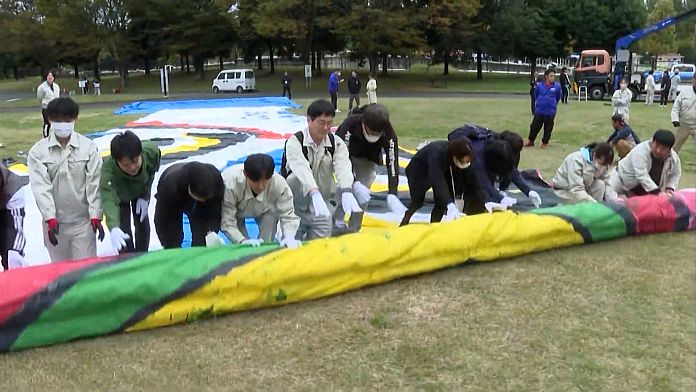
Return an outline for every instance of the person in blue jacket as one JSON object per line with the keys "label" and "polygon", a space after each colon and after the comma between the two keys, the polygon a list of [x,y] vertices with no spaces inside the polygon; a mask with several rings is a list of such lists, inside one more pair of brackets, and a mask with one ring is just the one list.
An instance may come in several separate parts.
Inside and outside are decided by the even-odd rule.
{"label": "person in blue jacket", "polygon": [[328,83],[328,88],[330,95],[332,104],[335,111],[340,113],[340,110],[338,110],[337,105],[338,96],[339,84],[342,80],[340,78],[341,74],[341,70],[336,70],[330,75]]}
{"label": "person in blue jacket", "polygon": [[537,84],[534,90],[535,102],[535,108],[534,117],[530,126],[530,130],[528,139],[525,145],[527,147],[533,147],[537,136],[543,125],[544,131],[542,139],[542,149],[547,148],[553,130],[555,117],[557,112],[557,107],[562,97],[562,88],[555,80],[555,72],[551,69],[547,69],[544,74],[544,81]]}
{"label": "person in blue jacket", "polygon": [[[468,124],[454,130],[448,136],[448,141],[460,138],[468,138],[471,142],[475,157],[472,166],[477,178],[480,188],[485,192],[486,202],[502,204],[509,208],[518,201],[505,193],[511,182],[530,199],[537,209],[541,204],[541,199],[538,193],[530,188],[518,169],[523,142],[519,135],[510,131],[505,131],[498,133],[477,125]],[[496,180],[499,184],[499,190],[495,186]]]}

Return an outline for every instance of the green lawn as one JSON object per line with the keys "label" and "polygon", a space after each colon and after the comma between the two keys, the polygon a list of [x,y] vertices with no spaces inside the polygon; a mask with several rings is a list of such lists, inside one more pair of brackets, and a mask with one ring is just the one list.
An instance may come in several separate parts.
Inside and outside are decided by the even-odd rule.
{"label": "green lawn", "polygon": [[[625,239],[451,269],[312,302],[237,314],[182,326],[87,340],[1,356],[0,376],[5,389],[15,391],[54,390],[338,390],[597,391],[687,391],[696,388],[695,247],[694,232]],[[381,101],[390,107],[395,128],[406,146],[413,147],[423,140],[441,138],[457,126],[468,122],[526,133],[530,119],[527,99],[389,98]],[[525,149],[521,166],[539,168],[550,178],[564,156],[587,142],[607,138],[610,108],[600,103],[575,103],[561,108],[550,150]],[[9,127],[16,139],[13,149],[28,145],[39,134],[41,119],[35,112],[0,115],[0,131]],[[668,109],[632,106],[632,126],[645,139],[658,127],[670,127]],[[104,129],[129,120],[106,111],[83,111],[78,129]],[[685,167],[681,186],[696,186],[695,144],[690,140],[681,155]]]}

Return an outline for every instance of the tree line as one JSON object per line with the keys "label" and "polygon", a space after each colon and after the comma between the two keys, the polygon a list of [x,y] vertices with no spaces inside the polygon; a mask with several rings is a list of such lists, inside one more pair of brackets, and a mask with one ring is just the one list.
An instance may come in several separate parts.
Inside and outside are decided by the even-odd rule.
{"label": "tree line", "polygon": [[[97,76],[104,62],[109,62],[119,73],[122,85],[127,83],[129,70],[137,63],[148,73],[153,66],[163,66],[177,60],[182,70],[194,68],[194,77],[202,79],[205,62],[212,58],[224,59],[234,55],[263,66],[262,58],[269,58],[269,72],[275,72],[275,57],[294,58],[298,56],[303,63],[312,65],[313,72],[321,73],[321,59],[325,54],[346,51],[352,59],[364,62],[373,72],[392,55],[427,55],[435,61],[444,63],[444,74],[448,73],[452,53],[464,52],[477,54],[480,78],[483,53],[516,58],[530,58],[534,65],[537,58],[558,57],[589,48],[612,50],[617,38],[665,17],[696,7],[696,0],[160,0],[0,0],[0,30],[3,42],[0,46],[0,73],[6,77],[18,77],[19,69],[32,68],[44,73],[57,65],[74,68],[76,78],[80,68],[89,69]],[[639,53],[654,55],[678,51],[690,58],[696,57],[696,29],[694,23],[684,23],[647,38],[632,50]]]}

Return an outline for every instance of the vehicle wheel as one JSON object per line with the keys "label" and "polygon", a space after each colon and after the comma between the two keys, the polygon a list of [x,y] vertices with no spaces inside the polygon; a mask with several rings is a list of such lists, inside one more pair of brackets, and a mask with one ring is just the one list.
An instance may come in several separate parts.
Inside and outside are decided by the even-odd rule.
{"label": "vehicle wheel", "polygon": [[218,87],[216,86],[214,87],[213,88],[213,92],[216,94],[218,94],[220,91]]}
{"label": "vehicle wheel", "polygon": [[632,93],[632,101],[634,102],[638,101],[640,93],[640,92],[638,88],[634,86],[629,87],[629,88]]}
{"label": "vehicle wheel", "polygon": [[589,89],[589,96],[591,100],[601,100],[604,98],[605,92],[604,88],[600,86],[594,86]]}
{"label": "vehicle wheel", "polygon": [[236,90],[237,93],[242,94],[243,92],[244,91],[242,86],[238,86]]}

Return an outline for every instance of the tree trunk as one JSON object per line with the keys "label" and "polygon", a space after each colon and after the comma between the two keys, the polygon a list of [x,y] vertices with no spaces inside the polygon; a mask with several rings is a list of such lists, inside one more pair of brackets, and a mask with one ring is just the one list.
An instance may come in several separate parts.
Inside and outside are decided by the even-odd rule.
{"label": "tree trunk", "polygon": [[316,63],[316,71],[317,75],[322,75],[322,66],[323,56],[323,52],[319,51],[315,53],[317,58]]}
{"label": "tree trunk", "polygon": [[187,53],[186,55],[186,73],[191,73],[190,68],[190,57]]}
{"label": "tree trunk", "polygon": [[386,52],[384,53],[382,53],[382,73],[383,75],[387,75],[388,61],[388,57]]}
{"label": "tree trunk", "polygon": [[19,80],[18,73],[18,66],[15,64],[13,64],[12,68],[13,72],[13,76],[15,80]]}
{"label": "tree trunk", "polygon": [[443,75],[449,75],[449,61],[450,57],[449,55],[449,51],[445,50],[443,53],[444,66]]}
{"label": "tree trunk", "polygon": [[74,64],[73,63],[74,71],[74,78],[79,80],[79,69],[78,65]]}
{"label": "tree trunk", "polygon": [[184,62],[184,58],[183,54],[179,54],[180,60],[180,72],[183,73],[184,71],[185,64]]}
{"label": "tree trunk", "polygon": [[149,56],[146,56],[143,58],[145,70],[144,71],[146,76],[149,76],[150,74],[150,70],[151,66]]}
{"label": "tree trunk", "polygon": [[312,74],[315,75],[316,75],[316,53],[312,52],[310,55],[311,59],[311,66]]}
{"label": "tree trunk", "polygon": [[203,80],[204,76],[204,69],[205,57],[200,55],[194,55],[193,58],[195,70],[195,73],[194,80],[198,81]]}
{"label": "tree trunk", "polygon": [[270,74],[274,74],[275,70],[274,55],[274,50],[273,46],[269,44],[270,65]]}
{"label": "tree trunk", "polygon": [[92,63],[93,67],[93,72],[95,80],[96,79],[100,79],[100,75],[99,58],[98,54],[94,56]]}
{"label": "tree trunk", "polygon": [[533,81],[534,79],[534,75],[536,71],[537,59],[536,57],[532,57],[530,60],[530,77]]}
{"label": "tree trunk", "polygon": [[257,70],[263,70],[262,55],[260,52],[258,55],[257,53]]}
{"label": "tree trunk", "polygon": [[481,80],[483,79],[482,60],[482,53],[480,48],[477,48],[476,52],[477,56],[477,80]]}
{"label": "tree trunk", "polygon": [[223,55],[221,55],[223,54],[219,55],[219,71],[222,71],[223,69]]}

